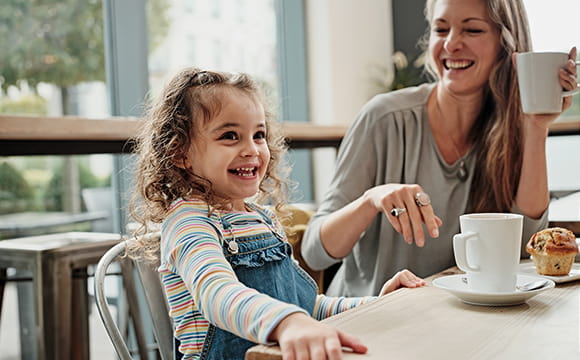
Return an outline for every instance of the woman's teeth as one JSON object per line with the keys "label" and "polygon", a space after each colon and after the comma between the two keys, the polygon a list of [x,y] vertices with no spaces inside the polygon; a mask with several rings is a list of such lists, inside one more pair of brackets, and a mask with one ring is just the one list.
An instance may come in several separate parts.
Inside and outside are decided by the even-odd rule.
{"label": "woman's teeth", "polygon": [[449,59],[444,61],[444,65],[446,69],[464,69],[472,65],[474,61],[462,60],[449,60]]}

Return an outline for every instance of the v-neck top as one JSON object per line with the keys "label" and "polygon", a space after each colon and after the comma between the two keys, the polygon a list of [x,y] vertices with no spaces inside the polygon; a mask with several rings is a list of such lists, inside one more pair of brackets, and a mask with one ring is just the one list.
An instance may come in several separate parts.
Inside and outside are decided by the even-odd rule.
{"label": "v-neck top", "polygon": [[[463,157],[468,175],[464,182],[457,177],[460,160],[452,164],[447,164],[437,146],[430,128],[426,107],[427,101],[436,84],[431,83],[378,95],[365,105],[345,136],[338,154],[335,172],[328,191],[307,228],[302,245],[302,254],[307,263],[314,269],[326,268],[335,263],[343,261],[327,292],[328,296],[359,296],[375,294],[387,279],[403,268],[407,268],[423,278],[455,265],[452,246],[452,236],[459,232],[459,216],[467,212],[468,204],[476,161],[476,155],[472,150]],[[319,240],[320,229],[327,216],[358,198],[367,190],[376,186],[389,183],[419,184],[430,197],[434,212],[444,221],[438,238],[430,238],[426,230],[426,239],[424,248],[406,244],[402,235],[396,232],[384,214],[378,214],[365,231],[349,255],[342,259],[335,259],[328,255]],[[547,226],[547,209],[538,220],[524,216],[522,255],[525,244],[533,233]],[[522,213],[514,204],[511,212]]]}

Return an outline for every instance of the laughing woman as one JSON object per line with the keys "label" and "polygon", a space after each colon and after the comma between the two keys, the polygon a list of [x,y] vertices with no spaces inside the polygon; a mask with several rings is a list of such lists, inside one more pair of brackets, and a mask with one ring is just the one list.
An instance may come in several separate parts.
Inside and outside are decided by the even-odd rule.
{"label": "laughing woman", "polygon": [[[425,38],[428,70],[436,82],[376,96],[364,107],[344,139],[338,156],[336,172],[330,188],[308,228],[302,248],[305,260],[313,269],[323,269],[335,263],[343,261],[327,293],[331,295],[358,296],[376,293],[386,279],[406,267],[420,276],[427,276],[453,265],[452,235],[459,231],[458,216],[468,212],[512,212],[524,215],[524,239],[547,225],[548,194],[545,149],[548,127],[560,114],[530,115],[522,113],[515,69],[512,60],[514,53],[531,51],[531,40],[522,0],[427,0],[425,15],[430,26]],[[558,74],[564,90],[576,88],[576,69],[571,60]],[[571,97],[563,98],[562,110],[571,106]],[[569,59],[576,59],[576,48],[569,53]]]}

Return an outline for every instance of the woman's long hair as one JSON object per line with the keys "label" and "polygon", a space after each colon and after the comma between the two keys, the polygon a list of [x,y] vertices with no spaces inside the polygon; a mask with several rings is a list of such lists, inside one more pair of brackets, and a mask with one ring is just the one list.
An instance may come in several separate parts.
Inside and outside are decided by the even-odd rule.
{"label": "woman's long hair", "polygon": [[[477,164],[471,189],[469,211],[478,212],[500,211],[505,212],[510,211],[520,178],[523,153],[522,111],[516,73],[511,57],[513,52],[524,52],[531,51],[531,40],[526,12],[522,0],[485,0],[490,18],[495,23],[500,35],[501,48],[490,76],[487,89],[485,89],[482,110],[469,134],[469,139],[477,156]],[[431,27],[436,0],[428,0],[425,9],[425,16]],[[434,62],[427,50],[426,71],[437,80],[438,77]],[[430,34],[430,28],[421,42],[425,50]]]}
{"label": "woman's long hair", "polygon": [[[266,114],[267,142],[270,153],[270,160],[264,179],[260,185],[256,200],[260,201],[266,198],[278,209],[283,205],[287,197],[288,185],[286,178],[288,168],[281,165],[286,148],[279,126],[273,119],[269,107],[257,85],[250,77],[244,74],[231,74],[223,72],[202,71],[196,68],[186,68],[175,75],[165,87],[155,103],[148,109],[140,132],[135,139],[137,159],[135,192],[131,202],[131,215],[141,226],[136,234],[147,233],[164,219],[174,201],[181,198],[188,199],[196,198],[204,201],[210,206],[209,210],[225,208],[228,204],[228,200],[216,196],[210,181],[192,173],[190,169],[185,169],[177,165],[183,163],[200,126],[214,117],[221,110],[224,91],[231,91],[236,95],[249,97],[262,103]],[[141,244],[149,258],[153,258],[157,255],[159,248],[158,240]]]}

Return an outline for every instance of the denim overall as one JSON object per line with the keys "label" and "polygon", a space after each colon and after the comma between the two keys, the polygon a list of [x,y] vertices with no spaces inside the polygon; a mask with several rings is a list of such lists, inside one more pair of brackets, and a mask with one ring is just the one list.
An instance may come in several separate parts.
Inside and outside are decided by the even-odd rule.
{"label": "denim overall", "polygon": [[[308,311],[311,316],[312,314],[317,293],[317,287],[313,279],[303,270],[299,267],[291,257],[292,247],[282,236],[272,231],[253,236],[241,237],[233,237],[231,230],[233,225],[221,217],[225,240],[223,246],[224,255],[233,268],[239,280],[247,286],[284,302],[294,304]],[[244,359],[246,350],[256,344],[210,324],[201,355],[200,359],[226,359],[231,360]],[[274,228],[271,219],[258,208],[252,208],[261,215],[262,220],[270,229]],[[238,246],[238,251],[235,255],[230,252],[227,244],[234,239]]]}

